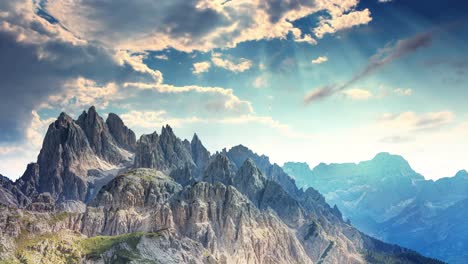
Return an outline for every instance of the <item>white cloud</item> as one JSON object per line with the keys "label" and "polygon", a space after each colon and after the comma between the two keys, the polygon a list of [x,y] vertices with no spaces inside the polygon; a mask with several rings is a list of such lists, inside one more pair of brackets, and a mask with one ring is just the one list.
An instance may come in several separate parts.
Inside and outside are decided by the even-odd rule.
{"label": "white cloud", "polygon": [[50,13],[74,33],[84,39],[97,40],[115,48],[135,51],[173,49],[189,52],[194,50],[207,51],[217,48],[231,48],[242,42],[277,38],[286,39],[289,33],[293,33],[294,41],[315,44],[316,40],[309,34],[294,26],[293,21],[321,11],[327,11],[337,22],[330,21],[326,23],[334,29],[327,32],[329,33],[358,24],[367,23],[364,19],[358,20],[355,9],[359,0],[324,0],[310,1],[306,0],[290,1],[278,5],[274,2],[258,0],[248,1],[244,0],[227,2],[202,0],[198,1],[174,0],[163,4],[158,1],[127,1],[121,0],[101,2],[100,1],[48,0],[45,5],[48,12]]}
{"label": "white cloud", "polygon": [[400,114],[389,113],[383,114],[379,120],[382,126],[391,128],[395,128],[402,129],[408,131],[418,131],[438,129],[442,127],[452,123],[455,119],[455,115],[453,112],[449,111],[432,112],[420,114],[410,111],[399,113]]}
{"label": "white cloud", "polygon": [[331,34],[341,30],[348,29],[360,25],[368,24],[372,19],[369,9],[365,9],[360,11],[352,11],[349,13],[335,16],[330,19],[322,18],[320,22],[318,27],[314,29],[314,33],[318,38],[322,38],[326,34]]}
{"label": "white cloud", "polygon": [[198,103],[197,99],[193,99],[200,105],[205,105],[209,109],[216,112],[222,112],[226,111],[237,114],[254,113],[251,102],[242,100],[234,94],[233,90],[219,87],[206,87],[193,85],[187,86],[179,86],[181,87],[165,84],[132,83],[125,83],[123,87],[145,90],[153,90],[160,93],[168,93],[173,94],[188,93],[209,94],[214,96],[209,101],[207,98],[203,99],[202,104]]}
{"label": "white cloud", "polygon": [[252,61],[249,60],[244,58],[241,58],[235,61],[230,60],[230,59],[225,58],[224,59],[220,53],[213,53],[211,58],[214,65],[221,68],[237,73],[246,71],[250,69],[253,65]]}
{"label": "white cloud", "polygon": [[314,135],[297,132],[287,125],[283,124],[269,116],[259,116],[251,114],[232,117],[218,118],[203,118],[195,116],[180,118],[171,117],[165,110],[155,111],[139,111],[133,110],[120,116],[127,126],[132,127],[136,127],[148,129],[155,129],[163,126],[167,124],[174,127],[181,127],[196,123],[209,124],[213,124],[236,125],[253,123],[263,125],[276,130],[286,137],[295,138],[307,139],[314,138]]}
{"label": "white cloud", "polygon": [[350,89],[342,91],[343,94],[347,97],[353,100],[367,100],[373,97],[374,96],[370,91],[362,89],[354,88],[356,89]]}
{"label": "white cloud", "polygon": [[394,93],[400,96],[409,96],[413,94],[413,90],[412,89],[408,89],[399,88],[395,89],[394,88],[393,93]]}
{"label": "white cloud", "polygon": [[60,93],[49,96],[46,103],[44,103],[38,108],[51,108],[60,109],[68,113],[77,113],[90,106],[93,105],[101,109],[108,107],[109,103],[113,101],[128,98],[128,95],[124,95],[122,90],[120,91],[117,84],[112,82],[101,86],[94,81],[80,77],[65,84],[64,90]]}
{"label": "white cloud", "polygon": [[21,173],[25,170],[25,165],[31,162],[34,162],[41,147],[43,139],[50,124],[56,120],[54,118],[42,119],[36,111],[32,111],[32,118],[30,123],[26,129],[26,138],[21,142],[14,145],[1,145],[0,148],[0,169],[0,173],[13,179],[13,180],[19,177]]}
{"label": "white cloud", "polygon": [[114,57],[119,64],[120,65],[131,65],[132,69],[138,72],[150,75],[156,83],[163,83],[163,76],[160,71],[149,68],[143,61],[147,57],[147,53],[132,53],[127,50],[119,50],[115,53]]}
{"label": "white cloud", "polygon": [[318,58],[312,60],[311,63],[314,64],[320,64],[328,61],[328,57],[326,56],[321,56],[317,57]]}
{"label": "white cloud", "polygon": [[259,76],[255,78],[252,84],[254,87],[258,89],[263,88],[266,86],[267,86],[268,82],[265,76]]}
{"label": "white cloud", "polygon": [[211,66],[211,63],[207,61],[202,61],[204,62],[198,62],[193,64],[193,68],[192,73],[195,74],[200,74],[208,71]]}
{"label": "white cloud", "polygon": [[158,54],[160,55],[155,55],[154,58],[156,59],[163,60],[167,60],[169,59],[167,55],[165,54]]}

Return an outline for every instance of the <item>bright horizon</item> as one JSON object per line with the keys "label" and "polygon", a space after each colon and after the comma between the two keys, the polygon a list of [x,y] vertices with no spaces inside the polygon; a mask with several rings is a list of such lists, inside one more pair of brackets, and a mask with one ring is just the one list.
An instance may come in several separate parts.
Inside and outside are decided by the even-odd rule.
{"label": "bright horizon", "polygon": [[[271,162],[279,164],[281,167],[286,162],[306,162],[311,169],[321,163],[358,163],[364,161],[370,160],[375,157],[378,153],[385,152],[396,155],[402,156],[410,165],[412,169],[424,176],[427,179],[435,180],[446,177],[453,177],[459,171],[466,168],[449,168],[453,163],[444,163],[444,159],[440,159],[440,162],[432,165],[442,167],[438,170],[429,170],[426,161],[418,159],[422,156],[416,153],[414,160],[406,155],[400,153],[389,151],[378,151],[366,153],[365,150],[359,152],[359,156],[355,156],[357,151],[350,154],[345,153],[341,154],[339,144],[335,144],[336,151],[331,150],[325,156],[322,151],[313,148],[310,152],[303,146],[309,146],[308,140],[297,142],[303,147],[288,145],[288,141],[284,143],[278,142],[274,145],[263,144],[269,140],[258,141],[256,136],[251,138],[252,140],[245,140],[241,143],[242,137],[237,138],[231,135],[228,138],[218,131],[215,133],[201,133],[196,131],[192,131],[188,128],[181,128],[169,123],[161,123],[156,129],[152,130],[148,128],[134,130],[132,127],[128,127],[135,131],[137,140],[144,134],[148,134],[155,131],[160,134],[162,125],[168,124],[173,128],[174,132],[179,138],[191,140],[194,133],[197,133],[201,141],[210,152],[212,154],[225,148],[228,150],[237,145],[243,145],[260,155],[265,155],[269,157]],[[28,163],[35,162],[40,150],[36,145],[36,149],[28,149],[28,157],[0,164],[0,173],[13,179],[19,178],[23,173]],[[50,123],[44,123],[41,127],[33,141],[40,142],[45,135],[47,128]],[[105,119],[109,113],[97,112]],[[279,152],[275,150],[277,146],[283,151]],[[223,144],[223,140],[227,140],[227,144]],[[72,117],[77,120],[77,115]],[[29,157],[31,161],[25,161]],[[289,157],[295,157],[295,159],[289,159]],[[459,163],[463,166],[463,161]],[[313,157],[309,159],[306,157]]]}

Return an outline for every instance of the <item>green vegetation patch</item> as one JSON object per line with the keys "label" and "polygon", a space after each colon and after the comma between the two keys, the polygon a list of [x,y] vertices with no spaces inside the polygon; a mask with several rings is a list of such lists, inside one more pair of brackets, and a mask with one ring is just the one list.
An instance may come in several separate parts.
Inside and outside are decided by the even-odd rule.
{"label": "green vegetation patch", "polygon": [[80,246],[82,250],[83,255],[92,258],[97,258],[105,252],[115,246],[125,243],[129,247],[134,250],[136,250],[136,247],[143,236],[150,237],[156,237],[160,235],[157,233],[135,232],[137,233],[132,233],[119,235],[115,236],[99,236],[87,238],[80,241]]}
{"label": "green vegetation patch", "polygon": [[51,218],[52,223],[56,223],[66,220],[69,216],[70,214],[67,212],[58,212],[60,213],[56,213],[52,215],[52,220]]}

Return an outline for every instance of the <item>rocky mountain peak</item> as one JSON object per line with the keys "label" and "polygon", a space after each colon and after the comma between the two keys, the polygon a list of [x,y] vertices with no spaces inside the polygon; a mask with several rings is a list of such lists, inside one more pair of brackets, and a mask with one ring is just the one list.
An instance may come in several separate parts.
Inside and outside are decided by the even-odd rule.
{"label": "rocky mountain peak", "polygon": [[108,127],[109,131],[115,140],[118,145],[126,150],[134,152],[136,147],[136,137],[134,132],[126,126],[125,126],[123,122],[119,116],[113,113],[109,113],[109,114],[106,120],[106,124]]}
{"label": "rocky mountain peak", "polygon": [[235,168],[226,155],[222,154],[216,154],[212,159],[206,168],[204,173],[203,180],[210,183],[214,183],[218,182],[222,183],[226,185],[232,185],[233,181]]}
{"label": "rocky mountain peak", "polygon": [[147,135],[142,135],[137,143],[135,157],[134,167],[153,168],[163,171],[169,174],[173,170],[184,167],[188,164],[191,166],[195,166],[191,156],[191,154],[185,144],[178,138],[174,134],[170,126],[167,125],[162,128],[161,135],[158,136],[157,132]]}
{"label": "rocky mountain peak", "polygon": [[389,165],[393,165],[408,166],[409,168],[409,164],[402,156],[398,155],[391,154],[387,152],[383,152],[376,154],[376,156],[371,160],[373,161],[380,164],[385,163]]}
{"label": "rocky mountain peak", "polygon": [[455,176],[456,177],[467,179],[468,179],[468,172],[465,170],[461,170],[457,172]]}
{"label": "rocky mountain peak", "polygon": [[242,165],[247,158],[252,158],[255,162],[258,167],[262,170],[270,165],[271,165],[268,157],[267,157],[263,155],[258,155],[251,150],[245,146],[241,145],[239,145],[232,147],[227,153],[227,155],[235,164],[238,167],[242,166]]}
{"label": "rocky mountain peak", "polygon": [[249,158],[248,158],[239,169],[239,172],[244,172],[247,174],[261,174],[260,170],[257,167],[253,159]]}
{"label": "rocky mountain peak", "polygon": [[166,125],[162,127],[161,132],[161,137],[173,138],[177,138],[176,137],[174,133],[172,128],[167,124]]}
{"label": "rocky mountain peak", "polygon": [[73,122],[73,118],[72,118],[64,112],[61,112],[56,121],[55,122],[56,126],[63,126],[69,123]]}
{"label": "rocky mountain peak", "polygon": [[95,107],[91,106],[87,112],[85,111],[81,114],[76,122],[84,131],[88,140],[90,146],[98,156],[109,162],[114,164],[118,164],[127,159],[119,148],[114,138],[111,134],[107,125],[104,121],[102,117],[97,113]]}
{"label": "rocky mountain peak", "polygon": [[193,161],[194,161],[198,168],[202,169],[206,168],[205,167],[208,163],[210,158],[210,154],[209,152],[204,146],[199,138],[196,133],[195,133],[191,141],[190,146]]}

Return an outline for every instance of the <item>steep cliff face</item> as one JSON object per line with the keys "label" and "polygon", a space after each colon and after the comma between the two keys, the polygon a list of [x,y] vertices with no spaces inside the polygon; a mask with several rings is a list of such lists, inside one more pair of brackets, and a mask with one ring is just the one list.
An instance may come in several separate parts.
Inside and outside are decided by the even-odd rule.
{"label": "steep cliff face", "polygon": [[253,151],[242,145],[239,145],[232,148],[228,151],[223,150],[224,153],[239,169],[246,160],[250,158],[256,165],[263,174],[268,178],[280,184],[288,193],[297,198],[299,197],[300,193],[297,187],[296,187],[294,179],[287,174],[276,164],[271,164],[268,157],[263,155],[259,155],[253,152]]}
{"label": "steep cliff face", "polygon": [[28,164],[26,169],[22,177],[15,182],[15,185],[20,189],[22,193],[29,197],[33,197],[37,195],[37,191],[39,190],[39,165],[36,163],[31,163],[29,164]]}
{"label": "steep cliff face", "polygon": [[0,174],[0,203],[9,207],[21,207],[26,205],[30,203],[30,198],[23,193],[10,179]]}
{"label": "steep cliff face", "polygon": [[107,125],[104,121],[103,118],[98,115],[94,106],[93,106],[86,112],[84,111],[78,118],[76,122],[82,129],[85,133],[90,146],[99,157],[104,160],[110,163],[114,164],[118,164],[126,160],[128,156],[118,146],[117,142],[111,134]]}
{"label": "steep cliff face", "polygon": [[44,192],[50,193],[54,199],[59,202],[70,200],[87,201],[93,197],[93,191],[97,190],[115,176],[119,168],[124,167],[123,163],[128,163],[133,153],[119,147],[102,118],[96,113],[95,108],[91,107],[88,112],[84,112],[76,121],[63,112],[55,122],[50,125],[46,134],[37,162],[29,164],[24,174],[14,185],[25,195],[32,198]]}
{"label": "steep cliff face", "polygon": [[173,170],[183,167],[188,164],[189,166],[194,167],[195,166],[190,153],[179,138],[176,137],[172,130],[168,125],[162,128],[161,135],[159,135],[155,132],[152,134],[141,136],[137,143],[135,158],[134,167],[139,168],[154,168],[169,173]]}
{"label": "steep cliff face", "polygon": [[42,148],[38,158],[39,174],[38,193],[45,192],[50,192],[55,198],[62,197],[65,199],[73,199],[84,200],[87,188],[86,178],[88,169],[93,168],[100,168],[101,166],[88,141],[85,133],[78,124],[75,123],[73,119],[66,114],[62,113],[56,121],[50,125],[44,140]]}
{"label": "steep cliff face", "polygon": [[110,133],[113,137],[118,145],[119,146],[129,151],[134,152],[136,148],[136,137],[134,132],[126,126],[125,126],[123,122],[118,115],[114,114],[115,113],[110,113],[106,120],[106,124],[108,128]]}
{"label": "steep cliff face", "polygon": [[203,145],[197,134],[194,134],[194,135],[190,144],[191,148],[192,157],[194,161],[197,166],[202,168],[203,167],[207,164],[210,158],[210,154],[209,152]]}
{"label": "steep cliff face", "polygon": [[[261,211],[232,186],[227,186],[223,184],[202,182],[183,188],[169,177],[160,172],[149,169],[138,169],[118,177],[106,186],[98,195],[92,205],[80,220],[71,226],[80,228],[83,233],[90,236],[99,235],[117,235],[138,232],[155,232],[159,230],[170,230],[171,235],[177,238],[189,238],[193,244],[201,244],[206,252],[214,258],[218,263],[237,263],[241,262],[254,263],[299,263],[312,263],[293,232],[285,225],[271,211]],[[201,256],[191,256],[197,259]]]}

